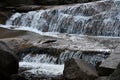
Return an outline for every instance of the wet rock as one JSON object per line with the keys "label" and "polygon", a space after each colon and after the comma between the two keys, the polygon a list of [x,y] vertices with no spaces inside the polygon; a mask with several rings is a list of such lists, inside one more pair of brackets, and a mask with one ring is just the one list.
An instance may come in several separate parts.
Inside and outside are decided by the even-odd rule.
{"label": "wet rock", "polygon": [[106,76],[107,77],[100,77],[94,80],[108,80],[110,79]]}
{"label": "wet rock", "polygon": [[56,76],[53,78],[51,79],[54,80],[65,80],[63,76],[64,75],[60,75]]}
{"label": "wet rock", "polygon": [[[33,54],[33,56],[37,54],[40,54],[38,55],[42,54],[46,54],[48,56],[52,56],[56,58],[65,50],[54,48],[48,48],[40,47],[42,48],[33,46],[31,47],[19,50],[19,52],[17,54],[19,58],[19,60],[22,60],[22,58],[29,54],[31,54],[31,57]],[[57,63],[57,60],[54,62]],[[52,59],[51,60],[52,62]],[[44,61],[44,60],[43,59],[43,61]]]}
{"label": "wet rock", "polygon": [[16,0],[18,1],[14,0],[9,0],[11,1],[7,0],[2,0],[3,3],[7,6],[18,6],[20,4],[28,4],[26,5],[30,4],[28,5],[33,4],[33,0]]}
{"label": "wet rock", "polygon": [[120,53],[113,53],[115,52],[111,53],[111,54],[107,59],[103,60],[101,65],[99,67],[99,74],[103,76],[107,76],[111,74],[112,72],[113,74],[113,72],[117,67],[120,62],[120,58],[118,57],[120,57]]}
{"label": "wet rock", "polygon": [[97,0],[43,0],[45,1],[41,0],[35,0],[33,1],[37,4],[46,5],[56,5],[67,4],[80,3],[90,2],[95,1],[99,1]]}
{"label": "wet rock", "polygon": [[28,70],[31,70],[32,68],[27,67],[29,68],[23,67],[19,67],[19,73],[21,73]]}
{"label": "wet rock", "polygon": [[18,64],[18,60],[14,54],[13,56],[13,54],[0,49],[0,80],[11,80],[11,77],[13,74],[17,74],[18,72],[18,66],[19,68]]}
{"label": "wet rock", "polygon": [[27,31],[22,31],[24,30],[20,31],[12,30],[0,27],[0,33],[3,33],[1,34],[0,35],[0,39],[5,38],[12,38],[20,36],[27,34]]}
{"label": "wet rock", "polygon": [[28,80],[26,79],[21,76],[17,74],[13,74],[15,75],[12,75],[12,80]]}
{"label": "wet rock", "polygon": [[108,76],[112,73],[114,73],[112,72],[116,69],[113,69],[105,67],[99,67],[98,72],[99,75],[102,76]]}
{"label": "wet rock", "polygon": [[6,13],[5,12],[1,12],[0,10],[0,24],[4,24],[8,17]]}
{"label": "wet rock", "polygon": [[19,7],[15,7],[15,11],[18,12],[25,12],[37,10],[50,8],[47,6],[43,6],[31,5],[20,5]]}
{"label": "wet rock", "polygon": [[95,67],[93,67],[89,64],[82,60],[78,59],[71,59],[67,61],[66,60],[65,65],[63,73],[65,79],[70,80],[93,80],[98,77],[96,70],[93,68]]}
{"label": "wet rock", "polygon": [[109,76],[110,80],[120,80],[120,63],[117,67],[117,69]]}
{"label": "wet rock", "polygon": [[[57,78],[55,79],[54,76],[48,76],[45,74],[33,74],[29,72],[25,71],[27,72],[23,72],[19,74],[21,76],[29,80],[29,79],[33,80],[59,80],[59,78]],[[60,78],[60,80],[61,80],[61,79]]]}

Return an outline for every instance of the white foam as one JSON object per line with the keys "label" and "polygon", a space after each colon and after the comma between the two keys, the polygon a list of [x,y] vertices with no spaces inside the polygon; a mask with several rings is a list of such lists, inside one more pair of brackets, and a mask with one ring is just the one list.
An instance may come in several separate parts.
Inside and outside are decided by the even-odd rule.
{"label": "white foam", "polygon": [[38,74],[36,75],[40,74],[51,75],[62,75],[63,73],[64,65],[58,65],[45,63],[41,63],[29,62],[19,62],[19,66],[22,67],[28,68],[32,68],[33,69],[26,71],[31,73],[34,74]]}
{"label": "white foam", "polygon": [[[49,36],[58,37],[56,36],[61,33],[58,32],[42,32],[38,30],[35,28],[28,27],[22,26],[23,27],[19,26],[15,26],[9,25],[4,25],[0,24],[0,28],[1,27],[13,30],[24,30],[37,33],[41,35]],[[11,29],[12,28],[14,29]]]}
{"label": "white foam", "polygon": [[29,54],[25,56],[22,61],[29,62],[33,62],[37,63],[35,62],[40,63],[38,62],[45,63],[52,63],[52,64],[56,63],[57,60],[58,59],[52,56],[50,56],[46,54],[39,54],[33,55]]}

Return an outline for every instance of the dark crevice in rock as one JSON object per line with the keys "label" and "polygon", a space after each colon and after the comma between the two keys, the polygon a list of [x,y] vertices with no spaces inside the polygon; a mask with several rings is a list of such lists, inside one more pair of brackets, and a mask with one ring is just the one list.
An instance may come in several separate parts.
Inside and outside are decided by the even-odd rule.
{"label": "dark crevice in rock", "polygon": [[115,69],[107,68],[103,67],[99,67],[98,72],[100,73],[97,73],[101,76],[108,76],[113,73]]}

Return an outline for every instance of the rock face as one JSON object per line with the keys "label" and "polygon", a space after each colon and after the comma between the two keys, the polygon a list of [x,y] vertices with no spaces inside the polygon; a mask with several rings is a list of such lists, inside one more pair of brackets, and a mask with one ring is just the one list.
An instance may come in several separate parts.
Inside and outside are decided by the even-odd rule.
{"label": "rock face", "polygon": [[111,74],[109,78],[111,79],[109,80],[120,80],[120,63],[117,67],[117,69]]}
{"label": "rock face", "polygon": [[90,2],[95,1],[99,1],[97,0],[43,0],[45,1],[41,0],[35,0],[33,1],[37,4],[48,5],[53,5],[60,4],[58,5],[63,4],[67,4],[80,3]]}
{"label": "rock face", "polygon": [[118,65],[120,61],[119,56],[120,58],[120,54],[118,53],[113,53],[115,54],[111,54],[108,58],[103,61],[99,68],[99,75],[106,76],[111,75],[109,74],[113,73],[113,71],[117,68],[117,64]]}
{"label": "rock face", "polygon": [[108,77],[100,77],[96,79],[94,80],[109,80]]}
{"label": "rock face", "polygon": [[4,24],[7,19],[7,14],[5,12],[1,12],[0,10],[0,24]]}
{"label": "rock face", "polygon": [[9,0],[11,1],[7,0],[3,0],[1,1],[7,5],[11,5],[14,6],[20,4],[35,4],[48,5],[53,5],[66,4],[80,3],[81,3],[95,1],[99,1],[97,0],[16,0],[18,1],[14,0]]}
{"label": "rock face", "polygon": [[13,6],[17,6],[19,4],[33,4],[33,0],[16,0],[18,1],[14,0],[2,0],[2,2],[6,5],[7,5],[11,6],[9,5]]}
{"label": "rock face", "polygon": [[85,62],[81,60],[77,59],[72,59],[68,60],[66,63],[65,61],[65,65],[64,69],[63,74],[65,78],[65,79],[70,80],[93,80],[98,77],[98,76],[95,69]]}
{"label": "rock face", "polygon": [[[119,49],[120,38],[112,38],[114,37],[109,38],[105,37],[87,36],[82,36],[67,34],[56,34],[55,36],[57,37],[51,37],[55,35],[50,36],[50,33],[49,36],[48,36],[37,34],[33,32],[26,31],[20,30],[10,30],[13,29],[17,29],[15,28],[10,27],[11,29],[0,28],[0,41],[1,49],[7,48],[5,50],[5,51],[9,50],[11,53],[11,51],[16,52],[20,50],[21,48],[23,51],[24,52],[20,52],[19,58],[22,53],[24,53],[26,54],[22,56],[25,58],[21,60],[24,61],[31,61],[32,59],[36,61],[37,61],[38,58],[38,61],[48,63],[54,63],[54,62],[57,58],[61,60],[61,61],[68,60],[66,59],[78,56],[77,57],[86,61],[91,62],[96,64],[96,61],[99,62],[108,57],[109,53],[111,53],[111,49],[115,49],[115,50]],[[74,60],[72,64],[71,62],[71,66],[76,67],[74,68],[72,74],[76,69],[76,71],[78,70],[80,71],[78,67],[79,60],[77,63],[77,60]],[[87,79],[89,77],[87,73],[85,74],[83,70],[82,73],[81,71],[82,75],[85,75],[86,78],[87,75]],[[37,71],[38,72],[37,70],[33,76],[32,74],[33,79],[35,79],[36,75]],[[39,68],[39,66],[36,68],[32,68],[31,70]],[[23,71],[23,74],[26,74],[28,70],[26,72],[26,69],[24,73]],[[79,75],[78,76],[77,74],[77,78],[82,78],[80,77],[78,77]],[[87,69],[90,73],[91,71],[88,70],[88,67]],[[30,75],[31,77],[31,72],[29,72]],[[77,65],[78,66],[73,66],[73,65]],[[81,60],[80,64],[81,66],[81,62],[82,62]],[[77,71],[75,74],[78,73]],[[43,58],[40,57],[43,56]],[[84,79],[84,78],[81,79],[85,80]],[[32,47],[34,48],[29,48]],[[60,56],[59,58],[57,57]],[[90,65],[85,65],[88,66]],[[75,77],[76,79],[76,74]],[[32,35],[32,39],[31,37]],[[28,76],[27,74],[26,76]],[[45,75],[44,77],[46,77]],[[15,78],[17,78],[16,76]],[[72,78],[74,78],[73,76]],[[38,79],[37,77],[36,79]],[[74,80],[76,80],[75,78]],[[34,55],[31,55],[32,54]],[[58,55],[59,54],[61,55]],[[59,79],[59,76],[58,77]],[[70,77],[71,79],[71,76]]]}
{"label": "rock face", "polygon": [[11,80],[12,73],[13,74],[17,74],[18,72],[18,66],[19,68],[18,63],[18,59],[15,57],[16,56],[8,52],[4,51],[0,49],[0,80]]}

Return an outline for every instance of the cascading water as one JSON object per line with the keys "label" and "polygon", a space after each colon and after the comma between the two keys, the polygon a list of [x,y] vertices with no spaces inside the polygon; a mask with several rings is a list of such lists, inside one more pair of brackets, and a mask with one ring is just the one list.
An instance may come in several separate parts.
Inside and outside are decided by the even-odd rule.
{"label": "cascading water", "polygon": [[[20,53],[22,52],[18,53],[21,55],[24,54],[24,56],[21,56],[21,61],[30,62],[46,63],[57,64],[64,64],[64,62],[72,58],[77,58],[82,59],[95,66],[96,66],[98,62],[102,62],[101,61],[109,56],[109,52],[103,51],[76,51],[70,50],[67,50],[63,51],[55,56],[50,54],[49,52],[47,53],[42,54],[39,52],[37,52],[37,53],[33,51],[34,53],[35,54],[24,52]],[[56,51],[55,53],[57,53]]]}
{"label": "cascading water", "polygon": [[[29,69],[25,72],[21,73],[22,76],[23,74],[26,78],[30,79],[32,73],[32,75],[34,75],[42,77],[45,76],[50,77],[48,76],[53,77],[57,75],[62,75],[63,73],[64,66],[64,62],[72,58],[77,58],[82,59],[95,66],[98,66],[101,61],[109,56],[109,51],[105,50],[107,51],[87,51],[71,50],[58,50],[54,49],[54,48],[50,50],[51,49],[42,48],[42,49],[34,47],[32,48],[28,48],[25,50],[21,51],[17,53],[21,61],[20,62],[20,67],[28,68]],[[55,52],[52,52],[53,51]]]}
{"label": "cascading water", "polygon": [[59,8],[55,8],[43,10],[33,11],[26,13],[16,13],[5,23],[8,25],[23,26],[34,28],[35,28],[41,31],[48,32],[53,32],[70,33],[84,34],[93,35],[111,36],[120,36],[120,28],[119,30],[120,24],[120,5],[120,1],[118,0],[101,0],[103,1],[93,2],[95,3],[78,4],[70,6],[60,6]]}
{"label": "cascading water", "polygon": [[[82,4],[78,4],[66,6],[61,6],[57,8],[47,9],[45,10],[31,11],[27,13],[15,13],[15,14],[11,16],[11,18],[7,20],[6,25],[11,25],[19,28],[20,27],[28,27],[32,28],[45,32],[56,32],[65,33],[89,35],[104,36],[120,36],[120,0],[103,0],[101,1],[88,3]],[[83,59],[89,63],[93,64],[95,66],[109,55],[109,52],[87,52],[77,51],[65,50],[58,55],[56,56],[51,55],[48,53],[39,53],[33,54],[29,52],[28,54],[28,51],[26,56],[25,53],[27,52],[22,52],[21,54],[22,56],[20,64],[20,67],[25,67],[31,69],[26,71],[39,76],[42,74],[49,76],[61,75],[63,71],[64,66],[63,63],[67,60],[71,58],[78,58]],[[30,77],[29,75],[29,80],[30,80],[31,75]]]}

